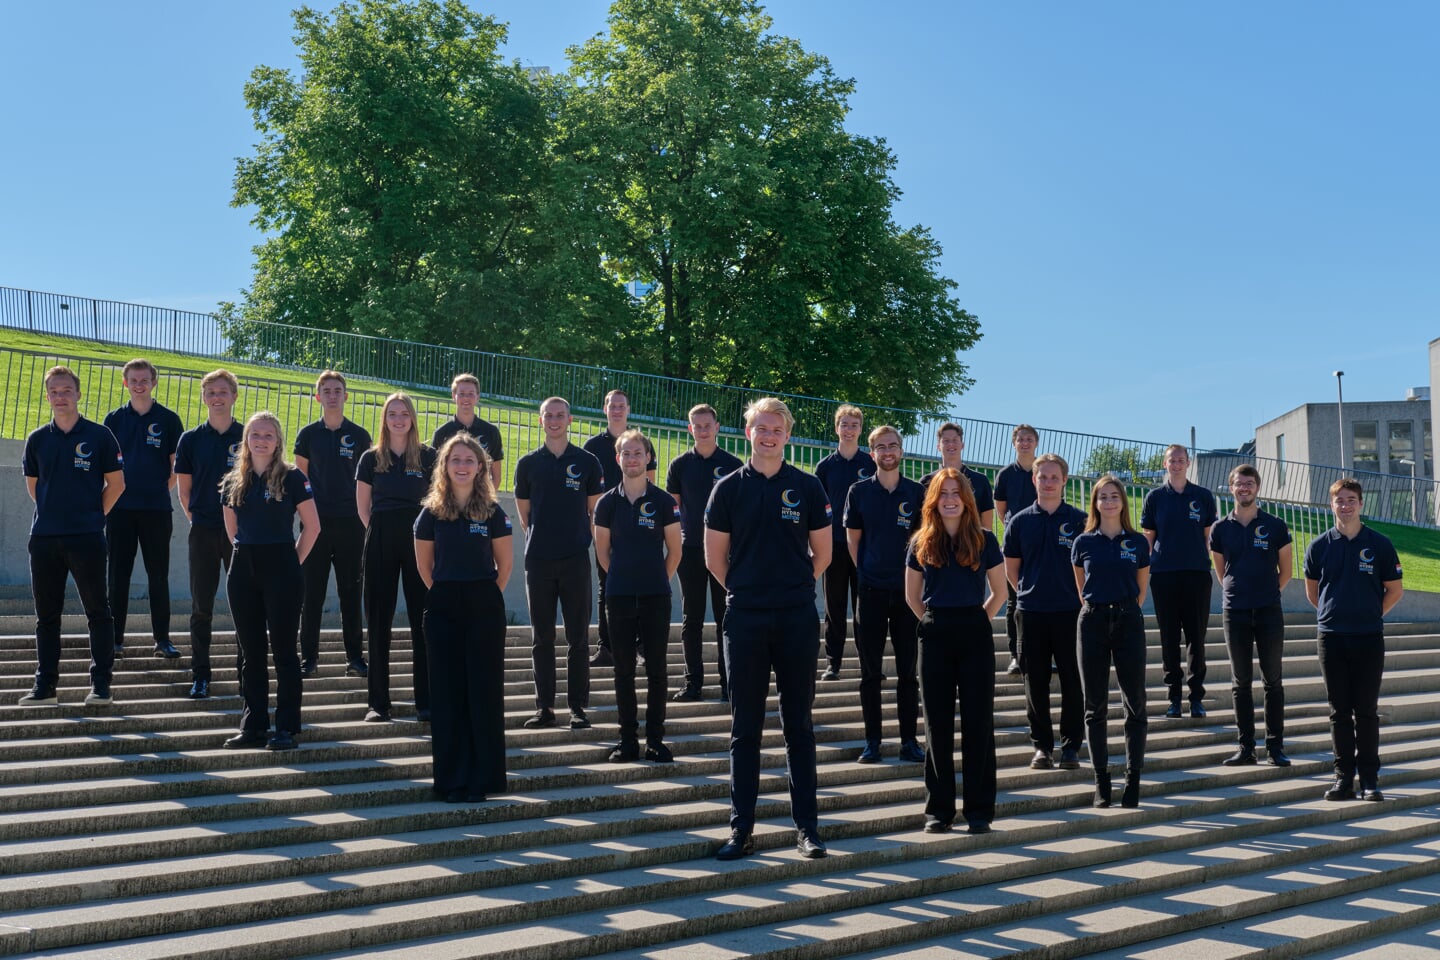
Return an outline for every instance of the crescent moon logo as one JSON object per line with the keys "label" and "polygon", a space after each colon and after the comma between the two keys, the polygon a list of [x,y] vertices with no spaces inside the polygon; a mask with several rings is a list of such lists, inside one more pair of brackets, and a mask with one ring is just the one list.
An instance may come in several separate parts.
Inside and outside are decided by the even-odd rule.
{"label": "crescent moon logo", "polygon": [[1060,535],[1067,537],[1072,536],[1072,524],[1068,522],[1064,522],[1058,527]]}
{"label": "crescent moon logo", "polygon": [[343,447],[350,448],[354,446],[354,439],[349,435],[343,435],[340,439],[340,443]]}
{"label": "crescent moon logo", "polygon": [[1189,502],[1189,510],[1198,512],[1200,508],[1197,502],[1193,500]]}
{"label": "crescent moon logo", "polygon": [[857,472],[857,477],[860,479],[867,479],[874,473],[867,473],[864,468],[860,468]]}
{"label": "crescent moon logo", "polygon": [[579,464],[572,463],[566,466],[565,471],[568,478],[575,479],[579,479],[581,475],[581,470]]}
{"label": "crescent moon logo", "polygon": [[229,445],[228,452],[231,457],[238,456],[241,444],[239,442]]}
{"label": "crescent moon logo", "polygon": [[1267,540],[1269,535],[1263,525],[1255,527],[1254,537],[1259,540]]}
{"label": "crescent moon logo", "polygon": [[83,441],[76,444],[75,451],[74,450],[76,456],[82,458],[89,458],[92,452],[87,449],[88,444]]}
{"label": "crescent moon logo", "polygon": [[151,423],[147,428],[147,433],[152,437],[161,437],[163,430],[161,424],[157,423]]}
{"label": "crescent moon logo", "polygon": [[722,479],[724,475],[723,468],[719,466],[716,466],[713,471],[713,478],[716,480]]}
{"label": "crescent moon logo", "polygon": [[908,502],[901,502],[898,507],[898,512],[901,517],[909,518],[912,514],[912,509]]}
{"label": "crescent moon logo", "polygon": [[1374,551],[1370,548],[1362,548],[1359,555],[1361,561],[1367,563],[1373,562],[1374,556]]}
{"label": "crescent moon logo", "polygon": [[799,505],[800,501],[798,495],[793,489],[785,489],[781,495],[782,503],[787,507],[793,508]]}
{"label": "crescent moon logo", "polygon": [[656,511],[655,504],[651,502],[647,502],[642,504],[641,504],[639,512],[642,517],[649,518],[654,516]]}

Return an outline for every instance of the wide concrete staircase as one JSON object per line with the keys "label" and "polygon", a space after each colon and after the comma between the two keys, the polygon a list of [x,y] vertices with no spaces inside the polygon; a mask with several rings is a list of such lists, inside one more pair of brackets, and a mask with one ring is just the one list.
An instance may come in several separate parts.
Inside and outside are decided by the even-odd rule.
{"label": "wide concrete staircase", "polygon": [[[1288,625],[1285,662],[1290,768],[1220,766],[1234,747],[1228,669],[1218,627],[1211,632],[1209,718],[1165,720],[1155,637],[1151,632],[1150,735],[1141,807],[1093,810],[1089,770],[1032,772],[1020,683],[1004,675],[1003,628],[996,629],[999,816],[989,836],[922,834],[923,769],[895,760],[893,702],[887,710],[887,762],[856,764],[863,740],[853,655],[841,680],[817,685],[821,820],[830,858],[807,862],[794,852],[778,722],[769,720],[755,858],[718,864],[712,854],[728,832],[728,714],[712,683],[703,702],[668,705],[674,765],[606,763],[616,732],[611,670],[594,670],[591,731],[522,729],[533,708],[526,628],[509,631],[506,696],[510,792],[481,803],[451,806],[431,800],[428,733],[409,708],[409,641],[396,637],[396,722],[366,724],[364,680],[345,677],[338,637],[327,633],[319,677],[306,681],[301,750],[284,754],[220,749],[239,719],[232,636],[221,634],[214,700],[187,701],[188,663],[145,656],[143,602],[132,610],[131,653],[117,665],[114,706],[85,709],[87,654],[82,636],[66,636],[59,708],[21,709],[15,704],[32,683],[33,640],[22,634],[0,637],[0,955],[103,958],[530,958],[546,960],[607,954],[675,960],[763,957],[1230,957],[1265,949],[1278,956],[1440,957],[1440,637],[1433,623],[1391,626],[1382,701],[1383,804],[1322,801],[1330,770],[1326,712],[1311,625]],[[679,627],[671,629],[670,674],[680,676]],[[1119,757],[1118,697],[1112,694],[1112,748]]]}

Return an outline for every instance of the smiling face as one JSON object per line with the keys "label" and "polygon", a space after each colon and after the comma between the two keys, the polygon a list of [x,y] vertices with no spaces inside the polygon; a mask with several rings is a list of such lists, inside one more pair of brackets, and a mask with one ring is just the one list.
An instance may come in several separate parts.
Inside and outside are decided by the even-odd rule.
{"label": "smiling face", "polygon": [[480,469],[479,458],[469,446],[457,444],[451,448],[446,460],[445,468],[453,488],[466,489],[472,487]]}
{"label": "smiling face", "polygon": [[251,421],[245,432],[245,441],[253,464],[259,462],[267,464],[275,457],[279,446],[279,430],[275,423],[267,419]]}
{"label": "smiling face", "polygon": [[746,434],[751,443],[752,456],[756,461],[771,462],[783,459],[785,448],[790,438],[790,431],[782,415],[771,412],[755,412],[746,430]]}
{"label": "smiling face", "polygon": [[1247,475],[1238,474],[1230,481],[1230,490],[1235,499],[1236,505],[1243,508],[1249,508],[1257,502],[1259,485],[1255,479]]}
{"label": "smiling face", "polygon": [[50,377],[45,384],[47,402],[55,416],[62,418],[78,414],[78,403],[81,397],[80,391],[74,380],[66,374],[57,374]]}
{"label": "smiling face", "polygon": [[715,417],[707,413],[693,414],[689,419],[689,431],[697,444],[704,446],[715,441],[718,433],[718,423]]}
{"label": "smiling face", "polygon": [[1118,520],[1126,505],[1126,500],[1123,490],[1115,482],[1106,482],[1097,487],[1093,495],[1093,501],[1102,519],[1107,520]]}
{"label": "smiling face", "polygon": [[457,415],[466,421],[472,416],[478,400],[478,389],[476,385],[468,382],[461,382],[454,385],[452,392],[452,398],[455,403]]}
{"label": "smiling face", "polygon": [[1058,464],[1049,461],[1036,465],[1033,471],[1033,477],[1037,495],[1037,500],[1048,505],[1057,503],[1063,495],[1066,482],[1065,474]]}
{"label": "smiling face", "polygon": [[898,471],[903,457],[903,448],[899,437],[895,433],[887,432],[875,438],[871,448],[871,454],[879,470],[886,472]]}
{"label": "smiling face", "polygon": [[937,445],[942,458],[942,463],[946,465],[952,465],[960,462],[961,455],[964,449],[964,443],[960,433],[954,430],[944,430],[938,437]]}
{"label": "smiling face", "polygon": [[1173,448],[1165,455],[1164,464],[1168,478],[1173,484],[1180,485],[1186,481],[1186,476],[1190,463],[1190,458],[1184,450],[1179,448]]}
{"label": "smiling face", "polygon": [[559,400],[551,400],[542,406],[540,413],[542,428],[547,440],[558,440],[566,438],[572,419],[568,404]]}
{"label": "smiling face", "polygon": [[134,367],[124,376],[124,384],[132,399],[142,401],[149,397],[154,385],[154,379],[148,369],[143,367]]}
{"label": "smiling face", "polygon": [[960,519],[964,513],[964,501],[961,491],[959,481],[953,478],[947,478],[942,483],[937,502],[940,515],[942,519]]}
{"label": "smiling face", "polygon": [[644,441],[637,439],[631,439],[624,443],[617,455],[617,459],[623,476],[627,479],[633,480],[644,476],[649,458],[649,454]]}
{"label": "smiling face", "polygon": [[1361,495],[1352,489],[1342,488],[1331,495],[1330,502],[1332,511],[1337,521],[1342,524],[1348,524],[1352,523],[1360,518],[1363,501]]}
{"label": "smiling face", "polygon": [[229,382],[222,379],[216,379],[205,386],[202,395],[202,401],[206,408],[218,414],[229,415],[236,401],[236,395]]}
{"label": "smiling face", "polygon": [[387,404],[384,414],[385,427],[392,443],[399,444],[408,443],[408,438],[414,419],[409,409],[403,401],[396,399],[391,401]]}
{"label": "smiling face", "polygon": [[857,443],[863,426],[863,419],[853,416],[842,416],[836,424],[836,434],[842,444],[848,445]]}
{"label": "smiling face", "polygon": [[1038,442],[1038,437],[1030,431],[1022,430],[1016,433],[1012,441],[1013,446],[1019,459],[1026,459],[1033,456]]}
{"label": "smiling face", "polygon": [[625,393],[613,392],[605,402],[605,411],[610,432],[615,436],[624,431],[627,424],[630,411],[630,405]]}

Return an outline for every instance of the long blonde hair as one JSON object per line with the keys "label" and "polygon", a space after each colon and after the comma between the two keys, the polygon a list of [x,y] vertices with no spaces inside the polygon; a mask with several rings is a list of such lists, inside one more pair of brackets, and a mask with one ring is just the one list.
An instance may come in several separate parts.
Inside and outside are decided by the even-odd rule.
{"label": "long blonde hair", "polygon": [[411,425],[407,435],[404,457],[405,468],[409,471],[417,471],[421,469],[421,451],[422,443],[418,429],[418,418],[413,401],[404,392],[395,392],[388,397],[382,406],[379,431],[382,438],[375,445],[375,464],[377,472],[385,472],[390,469],[393,455],[390,444],[390,432],[385,420],[391,402],[400,402],[411,415]]}
{"label": "long blonde hair", "polygon": [[1118,519],[1124,532],[1132,534],[1137,532],[1130,517],[1129,502],[1125,487],[1121,480],[1112,473],[1106,473],[1096,481],[1091,491],[1087,519],[1084,530],[1088,533],[1099,528],[1101,523],[1101,517],[1098,505],[1098,498],[1101,490],[1107,486],[1114,486],[1121,496],[1121,511]]}
{"label": "long blonde hair", "polygon": [[233,467],[220,481],[222,503],[233,508],[241,507],[248,495],[254,472],[248,442],[253,426],[262,421],[271,423],[275,429],[277,437],[277,449],[263,476],[267,490],[275,501],[283,500],[285,479],[292,466],[285,461],[285,435],[283,427],[275,414],[267,410],[261,410],[251,415],[245,423],[239,452]]}
{"label": "long blonde hair", "polygon": [[[438,520],[449,521],[462,518],[479,521],[488,520],[496,508],[496,497],[489,473],[489,457],[476,439],[467,433],[461,431],[449,439],[440,449],[429,492],[420,505],[431,512]],[[459,445],[476,453],[478,467],[472,494],[462,508],[452,488],[447,466],[449,454]]]}

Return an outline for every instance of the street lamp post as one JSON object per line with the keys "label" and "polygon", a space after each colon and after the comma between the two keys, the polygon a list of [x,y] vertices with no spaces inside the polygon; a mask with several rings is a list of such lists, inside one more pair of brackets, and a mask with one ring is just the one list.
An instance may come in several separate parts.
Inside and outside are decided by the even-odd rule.
{"label": "street lamp post", "polygon": [[1343,370],[1336,370],[1333,374],[1337,381],[1337,418],[1339,446],[1338,450],[1339,462],[1342,475],[1350,473],[1344,454],[1344,442],[1345,436],[1343,422]]}

